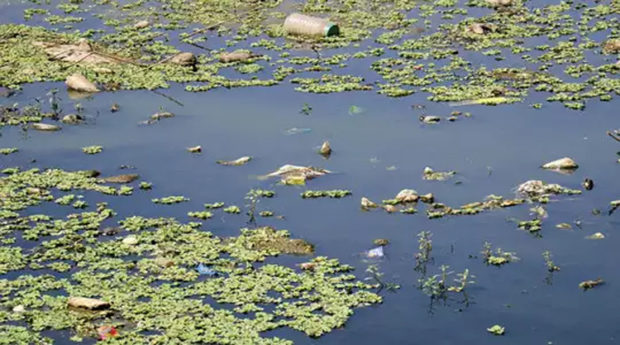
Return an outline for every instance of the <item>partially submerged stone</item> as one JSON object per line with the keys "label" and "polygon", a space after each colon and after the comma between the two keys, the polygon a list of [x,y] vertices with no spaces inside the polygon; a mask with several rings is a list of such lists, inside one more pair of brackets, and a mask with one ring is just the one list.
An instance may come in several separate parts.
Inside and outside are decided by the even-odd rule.
{"label": "partially submerged stone", "polygon": [[316,263],[312,262],[305,262],[300,264],[300,268],[303,270],[314,270],[315,266],[316,268]]}
{"label": "partially submerged stone", "polygon": [[530,180],[520,184],[517,188],[517,193],[531,197],[537,197],[552,194],[579,194],[582,192],[579,190],[574,190],[566,188],[558,184],[547,184],[540,180]]}
{"label": "partially submerged stone", "polygon": [[600,232],[597,232],[593,234],[585,237],[587,238],[585,239],[594,240],[600,240],[605,238],[605,236],[604,234]]}
{"label": "partially submerged stone", "polygon": [[106,309],[110,307],[110,303],[102,300],[92,298],[78,297],[70,297],[67,302],[70,307],[87,309],[90,310],[99,310]]}
{"label": "partially submerged stone", "polygon": [[200,153],[202,150],[200,145],[196,145],[198,146],[188,147],[187,150],[188,152],[195,153]]}
{"label": "partially submerged stone", "polygon": [[468,29],[468,31],[479,35],[487,33],[491,31],[491,27],[485,24],[477,23],[472,23],[467,29]]}
{"label": "partially submerged stone", "polygon": [[32,129],[40,131],[57,131],[61,129],[61,127],[56,125],[43,123],[32,123],[30,126]]}
{"label": "partially submerged stone", "polygon": [[383,207],[386,212],[389,213],[393,213],[397,211],[397,208],[393,205],[384,205]]}
{"label": "partially submerged stone", "polygon": [[584,290],[587,290],[601,285],[605,282],[600,278],[599,278],[595,280],[590,280],[582,281],[579,285],[580,288]]}
{"label": "partially submerged stone", "polygon": [[13,95],[14,91],[8,88],[0,86],[0,97],[8,98],[9,97]]}
{"label": "partially submerged stone", "polygon": [[329,141],[324,141],[319,151],[320,154],[324,156],[328,156],[332,153],[332,149],[330,145]]}
{"label": "partially submerged stone", "polygon": [[140,29],[147,28],[150,24],[148,20],[141,20],[134,24],[134,28],[139,30]]}
{"label": "partially submerged stone", "polygon": [[617,39],[611,39],[606,41],[604,44],[603,48],[603,52],[607,54],[614,54],[620,52],[620,39],[616,38]]}
{"label": "partially submerged stone", "polygon": [[80,92],[91,93],[95,93],[100,91],[95,84],[91,82],[85,77],[82,74],[76,73],[66,78],[65,83],[69,89]]}
{"label": "partially submerged stone", "polygon": [[134,235],[130,235],[126,237],[122,240],[122,242],[123,244],[131,246],[137,245],[139,243],[139,239]]}
{"label": "partially submerged stone", "polygon": [[190,52],[183,52],[176,55],[170,59],[171,63],[183,66],[194,66],[197,62],[197,60],[194,54]]}
{"label": "partially submerged stone", "polygon": [[216,163],[221,165],[228,166],[239,166],[244,165],[251,161],[252,157],[250,156],[244,156],[237,159],[229,161],[220,160],[216,161]]}
{"label": "partially submerged stone", "polygon": [[415,190],[411,189],[403,189],[396,195],[395,199],[399,202],[408,203],[413,202],[417,202],[419,198],[419,196]]}
{"label": "partially submerged stone", "polygon": [[434,195],[431,193],[426,193],[428,194],[420,195],[419,198],[420,198],[419,200],[425,203],[433,203],[434,201]]}
{"label": "partially submerged stone", "polygon": [[378,246],[385,246],[389,244],[389,240],[382,238],[378,238],[373,241],[373,245],[374,244]]}
{"label": "partially submerged stone", "polygon": [[284,165],[277,170],[270,173],[263,177],[276,177],[278,176],[282,178],[282,182],[286,184],[303,184],[307,180],[309,180],[330,173],[330,171],[323,169],[311,167],[297,166],[288,164]]}
{"label": "partially submerged stone", "polygon": [[154,261],[157,265],[163,268],[167,268],[173,266],[174,266],[174,261],[168,258],[162,257],[156,257]]}
{"label": "partially submerged stone", "polygon": [[164,111],[160,111],[162,112],[158,112],[152,115],[151,115],[150,119],[153,121],[158,121],[165,118],[170,118],[175,117],[175,114],[170,112]]}
{"label": "partially submerged stone", "polygon": [[423,171],[423,179],[426,180],[432,180],[441,181],[449,179],[451,177],[457,173],[454,171],[440,172],[442,171],[435,171],[431,168],[429,167],[425,167]]}
{"label": "partially submerged stone", "polygon": [[378,205],[367,198],[366,197],[362,197],[361,200],[361,207],[364,209],[378,208]]}
{"label": "partially submerged stone", "polygon": [[61,120],[61,122],[67,124],[77,124],[81,123],[84,119],[85,118],[81,115],[77,114],[66,114]]}
{"label": "partially submerged stone", "polygon": [[513,0],[486,0],[487,3],[495,7],[501,7],[510,6],[513,2]]}
{"label": "partially submerged stone", "polygon": [[582,185],[584,188],[584,189],[588,190],[588,191],[593,189],[594,185],[594,181],[593,180],[589,178],[585,178],[582,184]]}
{"label": "partially submerged stone", "polygon": [[424,123],[429,124],[434,124],[440,122],[441,118],[441,117],[438,116],[424,115],[419,117],[419,120]]}
{"label": "partially submerged stone", "polygon": [[123,174],[119,175],[102,178],[101,180],[106,183],[117,183],[121,184],[133,182],[139,178],[139,174]]}
{"label": "partially submerged stone", "polygon": [[558,159],[547,163],[543,165],[542,166],[543,169],[553,169],[564,170],[562,169],[572,170],[577,169],[579,166],[574,160],[568,157],[563,157],[565,158]]}
{"label": "partially submerged stone", "polygon": [[251,53],[252,52],[244,51],[236,51],[234,52],[224,53],[220,54],[219,59],[219,61],[224,63],[237,62],[244,62],[253,58],[257,56]]}

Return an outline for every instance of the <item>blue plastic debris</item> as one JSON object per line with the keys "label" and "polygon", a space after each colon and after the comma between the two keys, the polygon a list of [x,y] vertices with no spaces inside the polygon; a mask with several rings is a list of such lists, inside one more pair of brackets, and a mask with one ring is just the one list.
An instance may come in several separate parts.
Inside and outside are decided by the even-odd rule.
{"label": "blue plastic debris", "polygon": [[201,263],[196,267],[196,269],[200,275],[206,275],[210,277],[216,276],[217,275],[217,271],[216,271],[210,267]]}
{"label": "blue plastic debris", "polygon": [[368,251],[367,252],[366,254],[368,258],[382,258],[384,255],[383,246],[379,246]]}

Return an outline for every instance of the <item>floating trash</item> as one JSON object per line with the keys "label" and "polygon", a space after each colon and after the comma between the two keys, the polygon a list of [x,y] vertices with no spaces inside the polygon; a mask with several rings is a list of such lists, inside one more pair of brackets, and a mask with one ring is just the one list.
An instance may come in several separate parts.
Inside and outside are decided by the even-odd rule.
{"label": "floating trash", "polygon": [[100,91],[95,84],[91,82],[82,75],[78,73],[68,76],[65,82],[66,86],[70,89],[75,91],[89,93],[95,93]]}
{"label": "floating trash", "polygon": [[369,258],[380,258],[384,257],[384,253],[383,246],[380,246],[369,250],[366,252],[366,256]]}
{"label": "floating trash", "polygon": [[285,132],[286,135],[290,135],[305,134],[309,133],[313,130],[310,128],[302,128],[292,127],[294,128],[287,129]]}
{"label": "floating trash", "polygon": [[584,290],[587,290],[601,285],[605,283],[604,282],[601,278],[599,278],[595,280],[587,280],[580,283],[579,286],[581,288]]}
{"label": "floating trash", "polygon": [[119,335],[118,331],[112,326],[106,325],[97,328],[97,332],[100,340],[104,340],[115,337]]}
{"label": "floating trash", "polygon": [[213,277],[217,275],[217,271],[216,271],[209,266],[201,263],[199,264],[198,264],[196,268],[197,272],[201,275],[205,275],[209,277]]}
{"label": "floating trash", "polygon": [[604,234],[600,232],[597,232],[593,234],[585,237],[587,238],[585,239],[594,240],[600,240],[605,238],[605,236]]}
{"label": "floating trash", "polygon": [[360,114],[366,111],[365,110],[365,109],[361,107],[355,105],[351,105],[348,111],[349,115],[355,115]]}
{"label": "floating trash", "polygon": [[237,159],[229,161],[220,160],[216,161],[216,163],[221,165],[228,166],[239,166],[247,164],[253,158],[250,156],[244,156]]}
{"label": "floating trash", "polygon": [[339,33],[339,29],[338,25],[326,19],[304,15],[299,13],[293,13],[286,18],[283,25],[284,31],[288,34],[304,36],[326,37],[338,35]]}
{"label": "floating trash", "polygon": [[487,328],[487,331],[495,335],[503,335],[505,332],[505,327],[503,327],[499,325],[494,325],[491,327]]}

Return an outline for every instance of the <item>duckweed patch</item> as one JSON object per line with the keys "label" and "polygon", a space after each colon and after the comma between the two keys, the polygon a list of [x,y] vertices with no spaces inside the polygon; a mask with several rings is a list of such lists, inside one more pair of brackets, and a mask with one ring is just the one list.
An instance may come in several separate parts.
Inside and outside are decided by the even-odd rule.
{"label": "duckweed patch", "polygon": [[305,199],[310,198],[321,198],[325,197],[332,198],[341,198],[352,195],[352,192],[348,190],[326,190],[318,191],[308,190],[301,193],[301,197]]}
{"label": "duckweed patch", "polygon": [[92,155],[99,153],[103,151],[103,147],[101,146],[86,146],[88,147],[83,147],[82,150],[84,153]]}
{"label": "duckweed patch", "polygon": [[180,203],[184,202],[189,201],[189,199],[183,196],[166,196],[168,197],[156,198],[152,199],[152,202],[158,204],[162,204],[167,205]]}
{"label": "duckweed patch", "polygon": [[[0,85],[16,87],[24,83],[61,80],[78,71],[108,90],[166,88],[173,82],[184,83],[186,91],[197,92],[218,88],[270,86],[290,81],[299,92],[325,93],[370,90],[391,97],[405,97],[417,92],[426,92],[430,101],[460,104],[498,105],[519,102],[533,92],[539,92],[550,102],[560,102],[570,109],[581,110],[590,102],[611,100],[618,92],[617,64],[608,57],[618,52],[616,6],[615,2],[591,4],[564,2],[557,4],[514,3],[505,10],[477,11],[490,7],[485,1],[470,1],[463,6],[440,1],[422,3],[356,0],[326,4],[322,1],[308,0],[294,5],[296,11],[329,18],[340,26],[340,35],[318,39],[288,36],[281,27],[286,13],[279,8],[281,1],[267,2],[240,1],[233,4],[206,1],[197,7],[179,0],[155,0],[148,8],[140,1],[130,4],[115,0],[90,4],[61,2],[58,9],[48,2],[34,2],[24,13],[24,19],[41,18],[50,28],[5,24],[0,27]],[[69,62],[45,53],[49,47],[77,45],[79,38],[86,38],[91,50],[87,59]],[[371,83],[346,68],[353,63],[363,64],[380,78]],[[178,62],[182,49],[199,49],[204,53],[192,55],[191,61]],[[508,58],[515,59],[517,67],[490,67]],[[101,29],[75,31],[73,25],[82,22]],[[210,39],[222,37],[224,44],[213,46]],[[236,79],[228,75],[231,70],[248,79]],[[88,63],[95,55],[99,63]]]}
{"label": "duckweed patch", "polygon": [[18,152],[18,148],[1,148],[0,150],[0,154],[7,155],[17,152]]}
{"label": "duckweed patch", "polygon": [[[116,213],[104,203],[98,203],[95,210],[69,214],[64,219],[42,215],[28,215],[29,207],[56,200],[71,199],[57,194],[72,191],[90,191],[116,195],[116,189],[106,186],[86,172],[69,172],[53,169],[43,171],[32,169],[0,178],[0,236],[4,239],[21,238],[35,246],[27,251],[6,241],[0,247],[0,273],[17,272],[12,278],[0,277],[1,313],[0,333],[9,343],[52,344],[41,332],[48,330],[69,331],[72,342],[99,338],[98,329],[112,325],[119,333],[106,341],[124,343],[184,343],[190,334],[192,341],[216,344],[293,344],[289,339],[265,336],[266,331],[286,327],[317,337],[344,326],[355,308],[381,302],[381,297],[371,291],[378,286],[357,281],[351,273],[354,268],[325,257],[311,258],[312,270],[301,270],[269,263],[269,257],[284,254],[307,255],[313,254],[313,246],[304,240],[292,239],[287,231],[270,228],[242,229],[238,237],[220,238],[192,223],[182,223],[170,218],[147,218],[135,216],[117,220],[119,227],[102,229],[104,223],[114,219]],[[93,298],[109,305],[107,309],[85,312],[68,306],[69,297]],[[217,273],[202,278],[195,268],[201,265]],[[22,268],[34,271],[45,269],[57,272],[57,276],[46,273],[21,273]]]}

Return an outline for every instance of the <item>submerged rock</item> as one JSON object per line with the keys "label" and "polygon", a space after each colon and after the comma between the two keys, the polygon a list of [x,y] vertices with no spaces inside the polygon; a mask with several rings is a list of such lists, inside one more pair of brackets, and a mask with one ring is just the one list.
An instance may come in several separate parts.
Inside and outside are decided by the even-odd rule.
{"label": "submerged rock", "polygon": [[136,245],[139,243],[139,239],[134,235],[130,235],[126,237],[122,240],[122,242],[123,244],[131,246]]}
{"label": "submerged rock", "polygon": [[91,82],[82,75],[78,73],[76,73],[66,78],[65,85],[70,89],[81,92],[91,93],[95,93],[100,91],[95,84]]}
{"label": "submerged rock", "polygon": [[12,95],[13,95],[14,91],[10,89],[3,87],[0,86],[0,97],[8,98],[9,97]]}
{"label": "submerged rock", "polygon": [[243,62],[255,57],[257,57],[255,55],[250,52],[244,51],[234,51],[236,52],[224,53],[220,54],[219,59],[219,61],[224,63],[235,62]]}
{"label": "submerged rock", "polygon": [[385,211],[389,213],[393,213],[397,211],[397,208],[395,206],[391,205],[384,205],[383,207]]}
{"label": "submerged rock", "polygon": [[611,39],[607,41],[606,41],[603,47],[603,52],[607,54],[614,54],[620,52],[620,39]]}
{"label": "submerged rock", "polygon": [[216,163],[221,165],[228,166],[239,166],[247,164],[253,158],[250,156],[244,156],[235,160],[229,161],[220,160],[216,161]]}
{"label": "submerged rock", "polygon": [[605,238],[605,236],[604,234],[600,232],[597,232],[593,234],[585,237],[587,238],[585,239],[594,240],[600,240]]}
{"label": "submerged rock", "polygon": [[139,174],[121,174],[123,175],[119,175],[102,178],[101,180],[106,183],[117,183],[121,184],[128,183],[132,182],[139,178]]}
{"label": "submerged rock", "polygon": [[579,190],[574,190],[563,187],[558,184],[547,184],[540,180],[530,180],[520,184],[517,188],[517,193],[519,194],[526,195],[531,197],[535,197],[550,194],[579,194],[582,192]]}
{"label": "submerged rock", "polygon": [[40,131],[57,131],[61,129],[61,127],[56,125],[43,123],[32,123],[30,126],[32,129]]}
{"label": "submerged rock", "polygon": [[167,268],[172,266],[174,265],[174,261],[170,259],[162,257],[156,257],[154,261],[157,265],[163,268]]}
{"label": "submerged rock", "polygon": [[603,284],[605,282],[600,278],[599,278],[595,280],[588,280],[584,281],[579,284],[579,287],[585,290],[590,289]]}
{"label": "submerged rock", "polygon": [[486,0],[487,3],[495,7],[505,6],[509,6],[512,5],[513,1],[514,0]]}
{"label": "submerged rock", "polygon": [[423,179],[426,180],[430,180],[443,181],[448,179],[457,173],[455,172],[457,171],[446,171],[448,172],[435,171],[431,168],[429,167],[425,167],[423,171]]}
{"label": "submerged rock", "polygon": [[419,120],[424,123],[429,124],[434,124],[440,122],[441,118],[438,116],[424,115],[419,117]]}
{"label": "submerged rock", "polygon": [[324,141],[319,151],[320,154],[324,156],[328,156],[332,153],[332,149],[330,145],[329,141]]}
{"label": "submerged rock", "polygon": [[63,116],[63,118],[61,120],[62,123],[69,124],[78,124],[84,120],[83,116],[82,116],[78,114],[70,114]]}
{"label": "submerged rock", "polygon": [[134,26],[135,29],[142,29],[148,27],[150,24],[148,20],[144,20],[137,22]]}
{"label": "submerged rock", "polygon": [[190,52],[184,52],[176,55],[170,60],[171,63],[183,66],[192,66],[196,64],[197,60],[194,54]]}
{"label": "submerged rock", "polygon": [[573,170],[578,168],[579,166],[574,160],[568,157],[563,157],[565,158],[558,159],[547,163],[543,165],[542,166],[543,169],[557,169],[559,170],[564,169]]}
{"label": "submerged rock", "polygon": [[399,202],[409,203],[410,202],[417,202],[419,198],[419,196],[415,190],[411,189],[403,189],[396,195],[395,199]]}
{"label": "submerged rock", "polygon": [[188,153],[189,152],[194,153],[198,153],[202,152],[201,146],[199,145],[196,146],[190,147],[187,148]]}
{"label": "submerged rock", "polygon": [[593,180],[589,178],[585,178],[582,184],[583,187],[587,190],[592,190],[594,186],[594,182]]}
{"label": "submerged rock", "polygon": [[467,31],[477,34],[484,34],[491,31],[491,28],[487,25],[479,23],[472,23],[467,29],[469,30]]}
{"label": "submerged rock", "polygon": [[309,180],[330,173],[330,171],[323,169],[311,167],[297,166],[288,164],[284,165],[277,170],[266,175],[263,177],[274,177],[278,176],[282,177],[282,181],[286,184],[303,184],[307,180]]}
{"label": "submerged rock", "polygon": [[373,241],[373,245],[374,244],[378,246],[385,246],[389,244],[389,240],[382,238],[378,238]]}
{"label": "submerged rock", "polygon": [[434,201],[434,195],[431,193],[426,193],[428,194],[420,195],[420,201],[421,201],[425,203],[433,203]]}
{"label": "submerged rock", "polygon": [[378,205],[367,198],[366,197],[362,197],[361,200],[361,207],[364,209],[377,208],[378,206]]}
{"label": "submerged rock", "polygon": [[153,121],[158,121],[165,118],[170,118],[175,117],[175,114],[170,112],[158,112],[152,115],[151,115],[150,119]]}
{"label": "submerged rock", "polygon": [[70,297],[67,302],[70,307],[78,308],[82,308],[92,310],[97,310],[106,309],[110,307],[110,303],[102,300],[90,298],[78,297]]}

